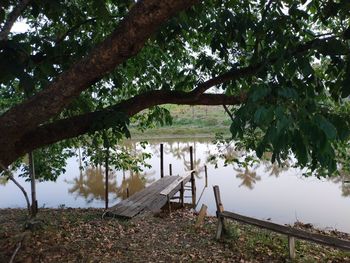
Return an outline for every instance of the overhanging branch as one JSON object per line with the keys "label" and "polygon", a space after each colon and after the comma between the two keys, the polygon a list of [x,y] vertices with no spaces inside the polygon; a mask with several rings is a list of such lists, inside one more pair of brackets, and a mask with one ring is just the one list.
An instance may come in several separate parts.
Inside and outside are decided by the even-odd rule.
{"label": "overhanging branch", "polygon": [[34,129],[39,125],[46,122],[51,118],[55,116],[84,90],[101,79],[106,74],[131,57],[135,56],[142,48],[151,35],[164,23],[179,12],[189,8],[200,0],[174,0],[170,1],[148,0],[143,0],[135,3],[126,17],[121,22],[112,34],[103,41],[86,56],[76,63],[69,69],[63,73],[53,82],[49,86],[38,93],[29,100],[22,103],[12,108],[0,117],[0,134],[14,138],[14,134],[18,138],[27,132]]}
{"label": "overhanging branch", "polygon": [[44,125],[28,133],[18,142],[19,148],[17,152],[25,153],[33,149],[41,147],[69,138],[73,138],[91,131],[108,128],[107,124],[104,126],[101,125],[101,120],[107,116],[117,116],[117,113],[124,113],[130,117],[145,109],[158,105],[167,104],[190,105],[238,105],[245,102],[246,98],[245,95],[237,96],[229,96],[222,94],[203,94],[197,97],[193,96],[189,93],[184,92],[166,91],[152,91],[134,97],[118,104],[99,111],[92,112],[66,119],[56,121],[52,123]]}

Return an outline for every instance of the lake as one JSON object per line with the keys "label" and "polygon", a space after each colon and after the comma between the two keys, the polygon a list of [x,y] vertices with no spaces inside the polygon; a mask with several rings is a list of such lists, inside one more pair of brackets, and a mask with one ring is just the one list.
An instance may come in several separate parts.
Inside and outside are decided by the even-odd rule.
{"label": "lake", "polygon": [[[257,218],[285,224],[292,224],[297,221],[305,223],[310,223],[319,228],[335,229],[350,233],[350,185],[342,182],[342,178],[320,179],[313,177],[304,177],[300,169],[288,167],[282,168],[265,161],[253,165],[253,167],[241,168],[231,165],[224,166],[223,160],[219,160],[217,166],[206,161],[210,155],[219,155],[218,149],[207,138],[192,140],[171,139],[157,140],[150,140],[146,149],[153,157],[147,161],[153,167],[145,170],[140,174],[136,174],[129,171],[111,171],[109,185],[109,194],[110,206],[127,197],[127,192],[131,195],[158,179],[159,179],[160,159],[159,144],[164,143],[164,160],[165,174],[169,173],[169,164],[171,164],[173,175],[184,174],[190,167],[189,147],[193,145],[195,169],[199,172],[196,175],[197,197],[198,201],[197,210],[203,203],[207,205],[209,214],[215,215],[215,205],[212,186],[219,184],[223,203],[226,210]],[[61,175],[56,182],[43,182],[37,183],[37,194],[39,207],[83,207],[104,207],[104,169],[88,167],[83,170],[79,169],[80,163],[79,158],[74,157],[68,160],[65,174]],[[11,208],[26,207],[24,197],[17,187],[11,182],[3,183],[0,186],[0,208]],[[134,141],[128,141],[125,145],[132,151],[138,152],[141,148]],[[234,152],[231,147],[224,150],[232,156],[244,156],[243,152]],[[207,165],[208,177],[208,186],[205,188],[205,180],[204,167],[205,163]],[[29,183],[19,178],[21,183],[30,194]],[[186,192],[184,196],[190,196],[190,192]],[[191,202],[189,197],[186,202]]]}

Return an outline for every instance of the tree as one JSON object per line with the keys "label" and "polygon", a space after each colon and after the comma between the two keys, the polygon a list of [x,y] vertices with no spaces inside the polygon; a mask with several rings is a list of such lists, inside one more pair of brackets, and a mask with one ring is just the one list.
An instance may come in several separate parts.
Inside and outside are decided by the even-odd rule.
{"label": "tree", "polygon": [[[234,105],[231,129],[233,138],[243,143],[246,148],[255,150],[260,157],[266,151],[272,152],[272,161],[282,161],[293,151],[301,166],[310,166],[313,170],[320,166],[332,171],[336,170],[338,148],[346,144],[349,136],[348,102],[346,98],[350,93],[349,41],[350,37],[349,20],[350,4],[344,0],[333,1],[313,0],[309,1],[187,0],[94,1],[4,0],[0,10],[1,31],[0,36],[0,161],[5,168],[27,152],[61,141],[111,128],[115,134],[128,134],[127,126],[131,117],[145,109],[149,109],[148,116],[164,118],[164,111],[157,106],[168,103],[195,105]],[[20,16],[31,29],[21,34],[10,33],[10,28]],[[214,86],[216,91],[207,93]]]}

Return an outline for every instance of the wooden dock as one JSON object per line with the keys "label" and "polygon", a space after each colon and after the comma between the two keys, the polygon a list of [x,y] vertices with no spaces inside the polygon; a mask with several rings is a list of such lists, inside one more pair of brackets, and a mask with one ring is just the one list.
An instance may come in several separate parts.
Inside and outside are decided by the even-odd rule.
{"label": "wooden dock", "polygon": [[129,218],[131,218],[145,211],[152,211],[156,212],[160,210],[164,205],[166,205],[175,194],[180,191],[180,198],[182,198],[182,204],[183,202],[183,193],[185,184],[191,181],[194,171],[190,171],[184,176],[165,176],[160,179],[139,192],[124,200],[112,207],[106,212],[106,216]]}

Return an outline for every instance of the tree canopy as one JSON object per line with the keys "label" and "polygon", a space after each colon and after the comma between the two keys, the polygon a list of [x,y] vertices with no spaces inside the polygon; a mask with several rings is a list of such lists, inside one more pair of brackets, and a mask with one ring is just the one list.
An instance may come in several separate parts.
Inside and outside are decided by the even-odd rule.
{"label": "tree canopy", "polygon": [[[349,132],[350,61],[349,56],[350,22],[350,2],[343,0],[278,1],[218,0],[153,0],[95,1],[3,0],[0,9],[0,159],[3,169],[31,150],[64,141],[60,149],[68,147],[67,140],[99,131],[106,131],[100,138],[106,143],[106,135],[119,138],[124,135],[128,136],[129,118],[147,108],[146,120],[163,119],[168,114],[158,106],[166,103],[196,105],[231,105],[232,123],[230,128],[232,139],[240,142],[248,149],[253,149],[259,157],[265,152],[272,152],[272,161],[283,161],[293,152],[300,166],[307,166],[313,169],[322,167],[331,172],[335,171],[339,162],[346,157]],[[11,32],[12,25],[21,18],[30,28],[22,33]]]}

